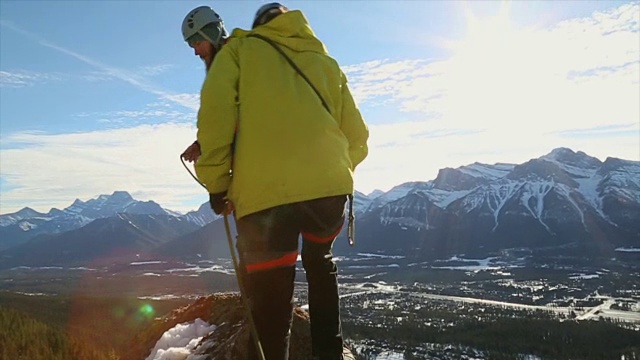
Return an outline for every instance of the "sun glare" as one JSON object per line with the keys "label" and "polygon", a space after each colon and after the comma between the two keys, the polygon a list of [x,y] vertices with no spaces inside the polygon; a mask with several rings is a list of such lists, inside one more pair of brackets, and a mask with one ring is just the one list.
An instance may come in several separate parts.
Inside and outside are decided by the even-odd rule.
{"label": "sun glare", "polygon": [[510,6],[508,2],[503,2],[497,14],[492,16],[488,16],[481,18],[476,15],[466,4],[462,4],[466,23],[466,35],[459,44],[457,51],[469,51],[473,52],[478,51],[485,52],[489,50],[501,51],[504,45],[509,41],[513,31],[510,16]]}
{"label": "sun glare", "polygon": [[482,116],[481,128],[505,127],[513,123],[514,114],[521,114],[523,109],[529,106],[531,98],[539,91],[540,80],[535,78],[540,70],[535,58],[527,44],[531,41],[526,30],[521,30],[513,22],[510,9],[511,3],[501,2],[499,10],[490,15],[479,16],[474,13],[468,4],[464,4],[462,10],[465,15],[466,31],[463,37],[450,43],[451,55],[447,77],[450,103],[446,105],[448,112],[457,121]]}
{"label": "sun glare", "polygon": [[464,37],[453,44],[454,57],[460,70],[466,70],[477,75],[491,76],[494,82],[496,75],[508,72],[517,66],[516,58],[520,49],[519,34],[513,25],[510,16],[510,6],[509,2],[503,2],[497,14],[492,16],[478,17],[468,6],[464,6],[463,10],[465,14],[466,24],[466,33]]}

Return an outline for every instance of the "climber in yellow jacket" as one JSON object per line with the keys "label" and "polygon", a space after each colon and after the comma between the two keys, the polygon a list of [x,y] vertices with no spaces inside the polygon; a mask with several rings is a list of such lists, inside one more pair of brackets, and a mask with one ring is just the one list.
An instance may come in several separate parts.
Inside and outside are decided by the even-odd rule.
{"label": "climber in yellow jacket", "polygon": [[[354,192],[353,176],[355,168],[367,155],[368,129],[350,92],[345,75],[312,30],[301,11],[290,11],[279,3],[270,3],[258,9],[251,32],[236,28],[215,57],[202,87],[197,126],[201,154],[195,165],[198,178],[208,188],[212,208],[219,214],[233,208],[238,232],[237,248],[240,254],[245,288],[266,360],[288,359],[289,334],[292,320],[295,265],[298,254],[298,237],[302,235],[302,260],[308,281],[313,355],[322,360],[342,359],[342,343],[337,282],[337,268],[332,259],[331,248],[344,223],[346,197]],[[300,69],[302,75],[288,62],[287,57]]]}

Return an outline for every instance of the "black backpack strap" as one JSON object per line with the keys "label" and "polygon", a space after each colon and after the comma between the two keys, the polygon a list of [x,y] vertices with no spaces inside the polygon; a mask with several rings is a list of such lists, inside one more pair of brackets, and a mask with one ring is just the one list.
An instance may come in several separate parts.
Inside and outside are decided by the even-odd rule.
{"label": "black backpack strap", "polygon": [[254,37],[263,40],[269,44],[284,57],[287,61],[296,71],[309,85],[316,94],[320,99],[324,108],[331,114],[331,112],[327,104],[324,100],[320,93],[317,89],[311,82],[308,78],[302,71],[282,49],[270,39],[261,35],[257,34],[252,34],[247,37]]}

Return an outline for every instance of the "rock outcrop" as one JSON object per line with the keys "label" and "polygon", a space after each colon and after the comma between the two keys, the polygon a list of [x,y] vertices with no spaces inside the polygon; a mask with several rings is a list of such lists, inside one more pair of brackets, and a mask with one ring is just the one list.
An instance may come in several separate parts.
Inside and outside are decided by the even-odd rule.
{"label": "rock outcrop", "polygon": [[[179,324],[193,322],[198,318],[216,326],[215,330],[202,338],[192,353],[202,356],[197,358],[203,360],[234,360],[247,359],[250,330],[239,293],[219,293],[197,299],[193,304],[176,309],[164,317],[156,319],[151,326],[133,339],[129,353],[123,356],[122,360],[141,360],[146,358],[154,347],[158,339],[168,330]],[[294,310],[294,316],[290,346],[290,360],[311,360],[311,342],[308,312],[296,306]]]}

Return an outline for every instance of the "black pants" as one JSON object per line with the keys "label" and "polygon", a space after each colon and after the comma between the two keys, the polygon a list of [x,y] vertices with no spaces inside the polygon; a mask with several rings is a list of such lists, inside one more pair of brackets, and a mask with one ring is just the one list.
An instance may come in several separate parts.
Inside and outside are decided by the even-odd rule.
{"label": "black pants", "polygon": [[[241,276],[245,292],[250,301],[253,318],[267,360],[287,360],[291,326],[293,318],[293,296],[295,272],[295,263],[298,253],[298,238],[302,234],[302,261],[307,277],[313,355],[323,360],[341,359],[343,343],[341,331],[336,264],[332,260],[332,246],[344,223],[344,211],[347,195],[342,195],[283,205],[251,214],[237,220],[238,236],[237,245],[241,260],[243,272]],[[255,347],[252,342],[249,346],[252,351]]]}

